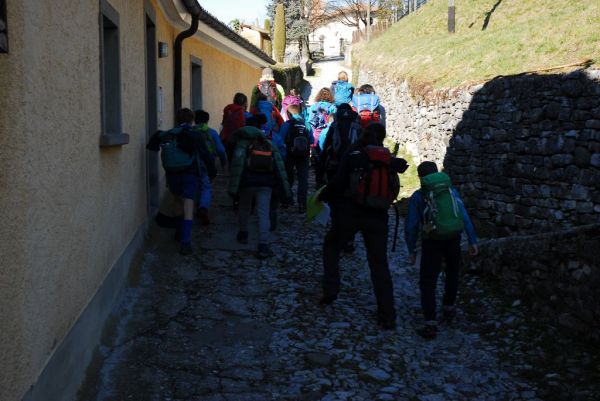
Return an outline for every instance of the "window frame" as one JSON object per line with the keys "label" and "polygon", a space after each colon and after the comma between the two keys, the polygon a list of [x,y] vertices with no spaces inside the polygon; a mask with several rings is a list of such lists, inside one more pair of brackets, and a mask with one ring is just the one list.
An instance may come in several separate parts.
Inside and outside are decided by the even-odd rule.
{"label": "window frame", "polygon": [[[121,63],[120,22],[119,13],[109,4],[107,0],[100,0],[100,13],[99,17],[100,33],[100,83],[101,105],[101,126],[100,147],[120,146],[129,143],[129,135],[122,132],[122,96],[121,73]],[[107,47],[111,43],[105,43],[105,36],[108,29],[114,29],[116,37],[116,52],[112,42],[113,48],[111,52]],[[106,86],[109,84],[107,80],[108,67],[112,67],[112,76],[110,77],[110,87]],[[107,57],[115,57],[110,60],[111,65],[107,67]],[[111,111],[109,111],[107,106],[110,97]],[[112,119],[110,124],[106,123],[108,118]],[[107,27],[107,20],[112,26]]]}
{"label": "window frame", "polygon": [[7,10],[7,6],[6,4],[7,0],[0,0],[0,53],[9,53],[8,33]]}

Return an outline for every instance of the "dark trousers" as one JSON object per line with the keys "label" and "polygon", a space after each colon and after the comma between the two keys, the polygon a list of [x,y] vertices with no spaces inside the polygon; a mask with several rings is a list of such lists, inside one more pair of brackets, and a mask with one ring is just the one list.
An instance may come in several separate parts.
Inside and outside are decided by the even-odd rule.
{"label": "dark trousers", "polygon": [[442,261],[446,263],[445,278],[445,287],[443,301],[443,306],[453,306],[455,302],[458,288],[458,277],[461,257],[460,242],[460,236],[453,239],[445,240],[438,240],[424,239],[422,242],[422,253],[420,267],[420,277],[421,305],[424,312],[425,321],[431,321],[436,319],[436,297],[435,295],[438,277],[440,273]]}
{"label": "dark trousers", "polygon": [[393,288],[387,257],[388,219],[387,212],[381,212],[371,213],[349,207],[332,205],[332,224],[324,240],[323,253],[324,274],[322,283],[324,296],[330,296],[337,295],[340,289],[340,280],[339,263],[341,251],[344,246],[357,232],[361,232],[364,239],[374,292],[377,302],[378,317],[386,321],[395,320],[396,316],[394,303]]}
{"label": "dark trousers", "polygon": [[286,171],[290,188],[292,187],[296,175],[298,180],[297,197],[298,206],[303,208],[306,206],[308,186],[309,158],[301,159],[294,159],[287,157],[285,163]]}
{"label": "dark trousers", "polygon": [[223,143],[228,161],[229,168],[230,167],[233,160],[233,157],[236,145],[235,141],[229,141]]}

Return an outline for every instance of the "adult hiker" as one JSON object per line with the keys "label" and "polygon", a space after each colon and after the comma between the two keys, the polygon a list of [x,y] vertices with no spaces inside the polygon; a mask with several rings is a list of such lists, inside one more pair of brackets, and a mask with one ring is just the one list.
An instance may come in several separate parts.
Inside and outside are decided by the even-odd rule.
{"label": "adult hiker", "polygon": [[357,113],[353,111],[350,105],[346,103],[342,103],[337,109],[333,122],[326,133],[322,133],[320,140],[323,140],[323,155],[321,159],[322,166],[320,171],[325,174],[324,181],[327,182],[332,179],[336,172],[342,157],[352,144],[358,140],[360,132]]}
{"label": "adult hiker", "polygon": [[279,134],[286,146],[286,150],[285,165],[290,187],[292,187],[296,176],[298,181],[297,194],[298,212],[303,214],[306,210],[310,151],[310,146],[313,140],[305,121],[301,115],[301,110],[299,105],[290,105],[287,110],[290,118],[283,125]]}
{"label": "adult hiker", "polygon": [[469,244],[469,255],[474,256],[478,255],[477,238],[470,218],[456,189],[452,187],[450,178],[444,172],[438,172],[437,165],[430,161],[424,161],[417,168],[422,187],[410,196],[408,214],[405,225],[405,237],[411,265],[416,262],[416,247],[419,231],[421,232],[422,244],[419,285],[421,293],[421,304],[425,319],[425,325],[417,329],[417,333],[425,339],[434,339],[437,334],[436,307],[436,297],[435,292],[442,261],[445,261],[445,286],[441,321],[449,323],[455,315],[455,302],[457,293],[461,255],[460,245],[462,231],[466,232]]}
{"label": "adult hiker", "polygon": [[385,109],[383,105],[381,105],[379,96],[376,93],[372,85],[368,84],[364,84],[358,88],[352,99],[352,103],[355,111],[359,114],[361,128],[365,127],[372,122],[380,123],[385,126]]}
{"label": "adult hiker", "polygon": [[[228,188],[228,194],[234,198],[239,198],[237,242],[244,244],[248,242],[248,219],[253,199],[256,205],[256,212],[258,216],[258,235],[257,258],[266,258],[273,255],[269,245],[270,214],[270,201],[272,192],[280,186],[285,194],[286,201],[291,196],[283,161],[276,146],[266,138],[259,126],[266,117],[259,114],[248,119],[248,125],[235,132],[236,144]],[[262,117],[262,121],[258,119]]]}
{"label": "adult hiker", "polygon": [[388,225],[388,209],[398,194],[400,185],[398,175],[407,169],[406,160],[392,157],[388,149],[382,145],[386,129],[380,124],[372,124],[365,129],[359,139],[342,158],[336,175],[319,195],[319,199],[328,202],[331,209],[331,226],[325,237],[323,248],[323,263],[324,271],[322,284],[323,295],[320,301],[321,305],[328,305],[336,300],[340,291],[340,275],[339,266],[340,254],[344,246],[357,232],[361,232],[364,240],[375,295],[377,302],[377,322],[384,329],[395,329],[396,313],[394,304],[393,285],[388,265],[387,253]]}
{"label": "adult hiker", "polygon": [[251,97],[250,106],[251,111],[256,106],[257,96],[260,93],[266,96],[268,101],[272,103],[279,111],[282,106],[282,101],[285,94],[283,87],[276,82],[271,68],[267,67],[262,70],[262,75],[257,85],[253,88]]}

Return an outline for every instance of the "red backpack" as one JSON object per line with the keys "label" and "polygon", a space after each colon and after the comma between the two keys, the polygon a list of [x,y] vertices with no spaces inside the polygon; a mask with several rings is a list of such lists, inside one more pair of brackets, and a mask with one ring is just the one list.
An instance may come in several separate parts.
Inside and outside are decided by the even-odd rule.
{"label": "red backpack", "polygon": [[400,187],[399,179],[397,174],[391,170],[390,165],[392,156],[390,152],[387,148],[380,146],[367,146],[361,151],[367,156],[368,161],[363,168],[351,173],[350,180],[350,194],[356,203],[360,205],[378,209],[388,209],[396,199],[399,193]]}
{"label": "red backpack", "polygon": [[280,101],[277,94],[277,87],[275,81],[260,81],[257,86],[258,90],[267,97],[267,101],[279,108],[280,106]]}

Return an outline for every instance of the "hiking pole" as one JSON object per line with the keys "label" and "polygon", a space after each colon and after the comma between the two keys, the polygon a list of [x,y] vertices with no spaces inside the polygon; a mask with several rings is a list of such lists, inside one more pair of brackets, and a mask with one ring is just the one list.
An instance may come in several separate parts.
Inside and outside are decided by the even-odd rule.
{"label": "hiking pole", "polygon": [[395,225],[393,243],[392,248],[392,252],[394,252],[396,247],[398,233],[399,227],[399,219],[400,221],[398,206],[397,202],[394,202],[393,205],[395,212]]}

